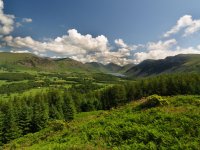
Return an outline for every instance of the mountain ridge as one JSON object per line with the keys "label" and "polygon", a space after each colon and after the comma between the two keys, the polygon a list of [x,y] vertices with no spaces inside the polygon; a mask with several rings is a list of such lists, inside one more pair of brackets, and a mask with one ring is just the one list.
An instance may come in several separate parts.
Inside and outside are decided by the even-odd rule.
{"label": "mountain ridge", "polygon": [[28,70],[44,71],[53,72],[91,72],[114,73],[120,73],[125,75],[128,77],[143,77],[155,75],[168,73],[191,72],[196,73],[200,73],[200,54],[178,54],[180,55],[166,57],[165,59],[157,59],[159,60],[148,59],[138,64],[129,64],[122,66],[112,63],[107,64],[103,64],[98,62],[91,62],[83,63],[73,59],[69,58],[56,58],[42,57],[35,55],[31,53],[20,53],[0,52],[0,69],[11,71]]}
{"label": "mountain ridge", "polygon": [[101,72],[105,73],[116,72],[121,69],[121,66],[111,63],[106,65],[99,63],[95,62],[87,63],[83,63],[73,59],[69,58],[56,58],[42,57],[35,55],[31,53],[16,53],[4,52],[0,52],[0,68],[2,68],[10,70],[31,69],[39,71],[44,70],[42,71],[46,71],[55,72],[53,71],[61,72],[65,71],[74,72]]}
{"label": "mountain ridge", "polygon": [[152,60],[152,59],[145,60],[139,64],[134,66],[125,72],[126,75],[134,77],[142,77],[149,76],[166,73],[170,73],[187,72],[195,72],[200,73],[200,54],[178,54],[180,55],[166,57],[165,59]]}

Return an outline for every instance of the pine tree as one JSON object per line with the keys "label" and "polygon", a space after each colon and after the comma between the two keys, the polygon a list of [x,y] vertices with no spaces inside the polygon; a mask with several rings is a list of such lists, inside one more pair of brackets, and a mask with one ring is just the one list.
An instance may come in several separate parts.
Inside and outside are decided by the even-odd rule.
{"label": "pine tree", "polygon": [[64,100],[63,111],[65,121],[69,121],[74,119],[75,111],[74,103],[71,96],[69,95],[65,92],[64,96]]}
{"label": "pine tree", "polygon": [[48,105],[43,98],[44,97],[40,94],[38,94],[34,97],[33,110],[33,114],[31,124],[32,128],[31,128],[33,133],[34,132],[35,132],[40,130],[44,128],[47,124],[49,117],[48,111],[49,113]]}
{"label": "pine tree", "polygon": [[60,93],[59,91],[55,89],[51,89],[47,94],[48,101],[49,105],[49,117],[52,119],[62,119],[64,118],[63,113],[62,107],[63,105],[63,98],[62,98]]}
{"label": "pine tree", "polygon": [[24,135],[31,132],[31,123],[32,113],[32,109],[29,107],[27,105],[24,99],[21,99],[22,103],[22,108],[19,114],[19,126],[22,131],[23,136]]}
{"label": "pine tree", "polygon": [[126,98],[126,94],[125,87],[121,85],[117,85],[113,86],[113,87],[109,89],[108,93],[110,104],[110,108],[113,107],[115,107],[121,104],[124,104],[127,99]]}
{"label": "pine tree", "polygon": [[3,142],[3,136],[4,122],[4,115],[2,111],[0,111],[0,146],[2,146]]}
{"label": "pine tree", "polygon": [[12,104],[12,101],[7,104],[7,108],[4,121],[4,140],[3,140],[6,144],[9,140],[10,141],[21,136],[21,132],[17,123],[17,117],[19,116],[16,116],[15,110]]}

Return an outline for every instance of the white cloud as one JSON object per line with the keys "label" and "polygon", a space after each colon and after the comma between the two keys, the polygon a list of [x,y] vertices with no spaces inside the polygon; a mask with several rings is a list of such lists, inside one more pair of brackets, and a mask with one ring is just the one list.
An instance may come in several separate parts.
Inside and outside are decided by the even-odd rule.
{"label": "white cloud", "polygon": [[[64,57],[69,57],[78,61],[85,62],[98,62],[106,64],[112,62],[120,65],[124,65],[128,63],[139,63],[146,59],[162,59],[168,56],[172,56],[183,53],[183,54],[194,53],[200,53],[200,45],[195,48],[194,47],[184,48],[180,48],[177,44],[176,39],[170,39],[166,41],[150,42],[145,45],[129,45],[125,43],[122,39],[115,40],[116,46],[111,46],[108,41],[106,37],[102,35],[96,37],[92,37],[92,35],[86,34],[88,35],[83,35],[79,33],[74,29],[70,29],[72,30],[68,30],[68,34],[54,39],[50,39],[46,41],[42,42],[34,40],[30,37],[17,37],[7,36],[2,39],[6,44],[14,49],[19,49],[18,52],[22,52],[28,49],[33,53],[37,55],[44,56],[48,56],[48,53],[51,52],[55,58]],[[138,52],[141,48],[146,51]]]}
{"label": "white cloud", "polygon": [[152,51],[159,50],[168,49],[174,45],[178,43],[177,42],[176,39],[172,39],[168,40],[163,42],[164,41],[158,41],[157,43],[153,42],[149,42],[147,45],[147,51]]}
{"label": "white cloud", "polygon": [[19,22],[16,22],[15,26],[18,28],[22,26],[23,25]]}
{"label": "white cloud", "polygon": [[122,39],[117,39],[114,41],[115,43],[118,47],[127,48],[128,47],[127,43],[126,45]]}
{"label": "white cloud", "polygon": [[30,37],[23,37],[25,38],[17,37],[7,36],[3,39],[6,43],[7,45],[12,47],[15,48],[19,48],[23,49],[24,48],[28,48],[34,51],[36,51],[40,53],[43,52],[49,52],[49,51],[64,55],[65,56],[71,56],[79,54],[79,55],[83,55],[87,53],[89,53],[104,52],[109,51],[108,41],[106,37],[102,35],[95,38],[88,34],[89,35],[82,35],[79,33],[74,29],[68,31],[68,35],[63,35],[65,36],[55,38],[46,42],[41,42],[34,40]]}
{"label": "white cloud", "polygon": [[129,45],[124,42],[123,39],[117,39],[114,41],[117,47],[120,48],[128,50],[126,51],[131,50],[136,50],[137,48],[143,46],[141,45]]}
{"label": "white cloud", "polygon": [[15,16],[13,15],[4,14],[3,9],[4,9],[4,5],[3,0],[0,0],[0,34],[2,35],[6,35],[12,32],[14,28],[13,26],[14,22],[14,20]]}
{"label": "white cloud", "polygon": [[[181,48],[180,46],[176,46],[177,42],[176,41],[175,39],[169,39],[171,40],[163,41],[159,41],[156,43],[150,42],[152,43],[148,43],[146,47],[147,51],[143,52],[138,52],[134,54],[134,63],[139,63],[143,61],[143,60],[150,59],[163,59],[167,57],[168,56],[174,56],[180,54],[200,54],[200,46],[195,47]],[[177,48],[173,48],[175,45],[176,47]]]}
{"label": "white cloud", "polygon": [[185,31],[184,36],[187,36],[196,32],[200,30],[200,20],[194,20],[191,25],[187,27]]}
{"label": "white cloud", "polygon": [[14,53],[30,53],[30,51],[26,50],[12,50],[9,52]]}
{"label": "white cloud", "polygon": [[23,17],[22,22],[27,23],[31,23],[33,20],[30,18],[24,18]]}
{"label": "white cloud", "polygon": [[[108,38],[102,35],[95,37],[89,34],[83,35],[79,33],[76,29],[72,29],[68,30],[67,34],[53,39],[47,39],[42,41],[38,41],[29,36],[25,37],[14,37],[8,34],[13,30],[14,20],[15,17],[11,15],[5,15],[3,12],[3,2],[4,1],[0,0],[0,34],[4,35],[1,40],[5,42],[1,46],[8,46],[12,48],[11,52],[16,53],[26,53],[30,52],[40,56],[51,56],[54,58],[69,57],[78,61],[85,62],[98,62],[106,64],[112,62],[120,65],[124,65],[130,63],[139,63],[146,59],[162,59],[168,56],[173,56],[179,54],[200,53],[200,46],[193,47],[183,48],[177,45],[176,39],[171,39],[163,41],[153,42],[149,42],[145,45],[139,45],[127,44],[121,39],[117,39],[114,41],[114,45],[110,45]],[[184,36],[192,34],[200,30],[200,20],[193,20],[192,16],[186,15],[178,20],[176,25],[170,31],[166,32],[165,37],[169,37],[170,35],[178,33],[180,30],[184,29]],[[15,23],[16,27],[22,26],[22,23],[28,23],[32,22],[32,18],[23,18],[21,22]]]}
{"label": "white cloud", "polygon": [[147,59],[162,59],[169,55],[169,49],[177,44],[177,41],[174,39],[169,39],[171,40],[163,41],[153,42],[147,43],[146,47],[146,51],[144,52],[138,52],[134,54],[134,61],[135,63],[139,63],[144,60]]}
{"label": "white cloud", "polygon": [[87,35],[83,35],[79,33],[74,29],[70,29],[72,30],[68,30],[68,34],[60,37],[43,42],[37,41],[28,36],[28,37],[21,38],[23,37],[17,37],[7,36],[3,38],[3,40],[6,44],[6,45],[11,47],[15,49],[30,49],[33,53],[38,55],[51,52],[56,54],[60,57],[61,56],[66,57],[70,57],[79,61],[86,62],[96,61],[98,62],[105,63],[103,64],[113,62],[119,64],[127,64],[125,63],[134,61],[129,58],[131,56],[131,52],[137,48],[137,46],[135,45],[126,45],[122,39],[115,40],[116,45],[117,47],[112,48],[109,43],[107,38],[103,35],[98,36],[96,37],[92,37],[92,35],[88,34]]}
{"label": "white cloud", "polygon": [[191,15],[185,15],[179,19],[174,27],[172,27],[172,29],[168,31],[164,34],[164,37],[168,37],[179,32],[180,30],[184,29],[184,33],[183,36],[187,36],[192,34],[200,30],[200,20],[193,20]]}

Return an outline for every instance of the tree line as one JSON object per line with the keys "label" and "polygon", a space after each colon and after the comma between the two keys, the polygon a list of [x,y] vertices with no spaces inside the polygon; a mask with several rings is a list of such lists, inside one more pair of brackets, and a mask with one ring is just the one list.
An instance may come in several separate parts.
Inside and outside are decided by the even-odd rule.
{"label": "tree line", "polygon": [[76,109],[75,111],[74,103],[71,96],[66,92],[62,93],[55,89],[52,89],[45,93],[37,93],[36,95],[32,95],[20,97],[14,97],[8,101],[1,101],[0,106],[0,140],[1,144],[6,143],[14,139],[30,133],[36,132],[46,127],[48,122],[51,120],[64,120],[69,121],[73,119]]}
{"label": "tree line", "polygon": [[14,73],[8,72],[10,73],[0,73],[0,80],[6,80],[10,82],[15,81],[30,80],[32,80],[36,78],[34,76],[27,73]]}

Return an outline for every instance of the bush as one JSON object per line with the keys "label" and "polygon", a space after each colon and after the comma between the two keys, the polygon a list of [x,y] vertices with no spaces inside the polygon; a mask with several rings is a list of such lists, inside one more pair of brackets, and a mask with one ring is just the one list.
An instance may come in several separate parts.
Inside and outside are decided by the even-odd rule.
{"label": "bush", "polygon": [[142,108],[149,108],[159,106],[168,105],[169,104],[167,100],[162,98],[161,96],[157,95],[152,95],[148,97],[147,96],[147,101],[142,104],[141,103]]}
{"label": "bush", "polygon": [[50,121],[49,125],[52,129],[54,131],[59,131],[63,130],[65,126],[65,122],[64,122],[61,120],[56,120],[51,122]]}

